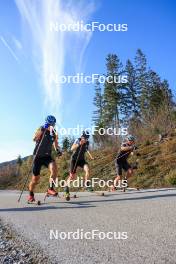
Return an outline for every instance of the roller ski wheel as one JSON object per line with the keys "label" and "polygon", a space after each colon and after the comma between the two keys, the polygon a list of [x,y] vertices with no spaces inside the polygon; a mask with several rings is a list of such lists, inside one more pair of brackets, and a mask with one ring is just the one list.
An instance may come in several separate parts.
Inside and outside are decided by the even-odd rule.
{"label": "roller ski wheel", "polygon": [[70,195],[66,194],[68,195],[65,195],[65,197],[66,201],[70,201]]}
{"label": "roller ski wheel", "polygon": [[105,193],[103,192],[94,192],[96,195],[101,196],[105,196]]}
{"label": "roller ski wheel", "polygon": [[88,187],[86,190],[89,192],[94,192],[94,189],[92,187]]}
{"label": "roller ski wheel", "polygon": [[73,194],[73,198],[77,198],[77,197],[76,193],[74,196]]}
{"label": "roller ski wheel", "polygon": [[70,201],[70,197],[69,188],[67,185],[64,189],[64,198],[67,200],[65,201]]}

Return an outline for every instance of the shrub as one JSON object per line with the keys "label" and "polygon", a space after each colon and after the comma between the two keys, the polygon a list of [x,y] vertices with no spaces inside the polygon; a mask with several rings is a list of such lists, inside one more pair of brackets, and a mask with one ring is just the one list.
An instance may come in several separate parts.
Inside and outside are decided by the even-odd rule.
{"label": "shrub", "polygon": [[169,172],[165,178],[166,182],[174,186],[176,186],[176,169],[174,170]]}
{"label": "shrub", "polygon": [[146,140],[145,142],[145,146],[147,146],[151,144],[150,140]]}

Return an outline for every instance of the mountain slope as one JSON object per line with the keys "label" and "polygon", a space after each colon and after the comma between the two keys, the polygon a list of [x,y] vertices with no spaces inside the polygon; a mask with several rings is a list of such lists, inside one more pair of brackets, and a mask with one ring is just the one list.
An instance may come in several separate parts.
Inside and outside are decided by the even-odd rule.
{"label": "mountain slope", "polygon": [[[138,161],[138,169],[134,171],[134,175],[129,181],[129,186],[132,187],[147,188],[151,188],[168,187],[176,184],[176,136],[173,136],[160,143],[156,142],[149,143],[148,141],[144,144],[139,145],[139,149],[136,151],[139,155],[130,157],[129,162],[133,163]],[[95,160],[91,161],[87,159],[89,161],[91,177],[107,180],[112,179],[116,176],[115,169],[115,165],[114,161],[118,151],[115,147],[113,148],[109,148],[98,150],[93,151],[92,154],[95,158]],[[17,165],[7,165],[0,169],[0,189],[19,189],[23,186],[24,180],[29,170],[32,161],[32,157],[30,157],[26,160],[24,160],[22,165],[19,169]],[[61,158],[57,158],[58,170],[58,174],[59,180],[67,178],[69,171],[70,153],[64,153]],[[43,169],[41,172],[41,179],[40,183],[37,187],[37,191],[45,191],[48,185],[49,174],[47,169]],[[82,177],[85,174],[78,168],[78,176]]]}

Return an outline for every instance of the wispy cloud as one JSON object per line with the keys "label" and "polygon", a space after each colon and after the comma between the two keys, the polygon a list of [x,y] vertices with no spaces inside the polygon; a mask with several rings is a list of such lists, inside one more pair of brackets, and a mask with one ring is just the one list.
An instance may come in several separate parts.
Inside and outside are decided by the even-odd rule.
{"label": "wispy cloud", "polygon": [[0,36],[0,38],[5,47],[6,47],[14,59],[18,62],[19,62],[19,60],[12,48],[10,46],[4,38],[3,36]]}
{"label": "wispy cloud", "polygon": [[12,40],[17,50],[18,49],[20,52],[22,49],[22,44],[16,37],[12,35]]}
{"label": "wispy cloud", "polygon": [[52,111],[61,113],[63,100],[63,88],[61,84],[56,86],[54,83],[49,81],[51,74],[63,75],[65,66],[66,58],[71,58],[70,61],[72,68],[79,69],[81,68],[83,57],[92,35],[92,32],[52,32],[50,29],[50,21],[56,21],[61,24],[68,24],[83,20],[86,23],[95,9],[94,1],[89,1],[76,0],[76,5],[74,0],[69,0],[65,1],[57,0],[37,1],[33,0],[29,1],[21,0],[15,0],[25,26],[25,31],[28,28],[31,35],[31,39],[33,43],[34,53],[35,54],[34,58],[37,68],[38,69],[44,90],[45,101]]}

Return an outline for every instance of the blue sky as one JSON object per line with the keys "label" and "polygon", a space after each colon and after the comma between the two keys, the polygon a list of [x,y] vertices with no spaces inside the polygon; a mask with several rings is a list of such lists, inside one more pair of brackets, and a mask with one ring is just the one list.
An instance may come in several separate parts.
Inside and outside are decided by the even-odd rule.
{"label": "blue sky", "polygon": [[[31,138],[36,128],[42,124],[46,115],[52,113],[56,114],[57,119],[64,127],[74,127],[78,124],[90,127],[93,108],[92,102],[94,94],[94,85],[64,85],[58,89],[54,87],[47,87],[45,76],[47,72],[58,69],[58,73],[69,73],[73,75],[79,70],[85,74],[98,73],[103,74],[105,70],[105,58],[108,53],[117,53],[124,64],[128,58],[133,59],[137,48],[141,48],[146,55],[151,68],[158,72],[161,77],[167,79],[175,96],[176,70],[176,50],[175,46],[176,38],[175,30],[176,22],[176,2],[169,0],[147,0],[141,1],[137,0],[129,1],[111,0],[107,1],[103,0],[86,1],[72,0],[43,0],[39,1],[7,0],[1,0],[0,5],[0,106],[1,119],[0,142],[0,162],[16,158],[19,153],[23,156],[31,154],[34,146]],[[54,32],[52,36],[47,34],[46,29],[48,21],[58,16],[61,22],[74,18],[86,21],[98,21],[102,23],[128,23],[128,32],[95,32],[90,35],[82,35],[78,33],[74,36],[68,34],[62,35]]]}

